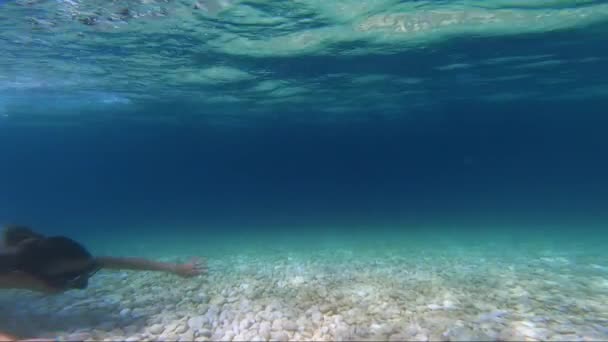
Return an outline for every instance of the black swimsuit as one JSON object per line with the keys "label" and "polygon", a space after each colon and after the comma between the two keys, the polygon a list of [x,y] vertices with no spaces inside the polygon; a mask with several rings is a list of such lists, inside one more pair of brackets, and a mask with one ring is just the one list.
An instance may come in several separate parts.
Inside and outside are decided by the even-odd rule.
{"label": "black swimsuit", "polygon": [[[75,241],[66,237],[58,236],[53,237],[47,237],[31,241],[20,247],[16,254],[16,265],[15,270],[21,271],[29,274],[43,281],[49,286],[58,289],[85,289],[88,285],[88,279],[98,271],[101,267],[84,247]],[[54,265],[74,261],[82,262],[84,266],[78,269],[57,273],[53,271]]]}
{"label": "black swimsuit", "polygon": [[0,274],[3,274],[12,272],[16,270],[17,266],[17,258],[15,254],[16,253],[9,252],[7,253],[0,253]]}

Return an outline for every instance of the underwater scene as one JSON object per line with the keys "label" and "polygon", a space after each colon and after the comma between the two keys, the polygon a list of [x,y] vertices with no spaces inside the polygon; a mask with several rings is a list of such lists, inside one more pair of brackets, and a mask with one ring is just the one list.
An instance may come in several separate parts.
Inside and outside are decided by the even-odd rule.
{"label": "underwater scene", "polygon": [[0,341],[608,341],[608,2],[599,0],[0,0],[0,226]]}

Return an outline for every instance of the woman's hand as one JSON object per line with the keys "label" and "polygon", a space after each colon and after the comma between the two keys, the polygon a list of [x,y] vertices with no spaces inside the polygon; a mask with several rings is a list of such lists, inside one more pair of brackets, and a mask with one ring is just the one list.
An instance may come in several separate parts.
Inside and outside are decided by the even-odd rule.
{"label": "woman's hand", "polygon": [[187,278],[196,276],[207,273],[208,269],[205,261],[198,258],[196,258],[185,264],[179,264],[175,265],[173,273],[181,277]]}

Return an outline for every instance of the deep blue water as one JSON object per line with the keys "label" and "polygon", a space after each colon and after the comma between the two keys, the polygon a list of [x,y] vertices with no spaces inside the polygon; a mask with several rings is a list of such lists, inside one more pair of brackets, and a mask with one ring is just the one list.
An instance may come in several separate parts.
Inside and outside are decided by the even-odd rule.
{"label": "deep blue water", "polygon": [[[0,222],[21,222],[56,231],[149,225],[161,226],[198,225],[233,226],[322,224],[365,225],[373,224],[482,222],[486,224],[596,224],[605,220],[608,200],[607,116],[606,77],[606,24],[597,24],[539,33],[487,37],[462,34],[398,53],[345,55],[364,42],[341,43],[331,47],[336,54],[262,57],[223,54],[213,51],[195,53],[169,46],[160,51],[175,58],[187,57],[198,66],[225,65],[303,84],[318,82],[319,87],[332,90],[331,96],[311,95],[307,105],[269,105],[264,115],[252,115],[244,105],[202,104],[186,92],[195,86],[183,86],[183,97],[152,92],[152,99],[134,99],[131,106],[105,107],[80,93],[67,93],[51,83],[29,89],[17,87],[3,89],[5,117],[0,124]],[[381,74],[429,81],[401,87],[425,92],[421,95],[407,95],[390,83],[375,82],[376,88],[349,83],[354,77]],[[199,91],[252,98],[245,93],[257,80],[200,85]],[[491,60],[512,56],[548,56],[546,65],[519,65],[517,59],[497,64]],[[327,123],[328,114],[318,103],[332,104],[333,95],[336,103],[352,103],[351,109]],[[109,56],[128,56],[127,46],[107,44],[99,53]],[[236,126],[214,125],[218,117],[244,122]],[[71,119],[84,122],[76,126],[51,125]],[[188,36],[170,37],[190,48]],[[178,123],[165,124],[154,119],[174,117]],[[392,105],[385,111],[374,106],[384,101]],[[143,81],[133,83],[133,92],[145,86]],[[36,125],[22,125],[29,120],[40,122]],[[507,98],[487,100],[497,94]]]}
{"label": "deep blue water", "polygon": [[523,101],[499,107],[468,102],[447,104],[431,118],[390,121],[377,120],[360,123],[310,124],[263,120],[251,127],[221,128],[210,126],[164,126],[153,124],[105,124],[75,128],[23,127],[3,128],[0,137],[1,190],[0,219],[62,230],[81,227],[122,226],[135,223],[159,225],[208,224],[302,224],[319,223],[368,224],[377,221],[386,223],[445,222],[480,220],[490,224],[534,222],[538,223],[595,222],[605,219],[608,200],[608,171],[605,100],[560,103],[551,105]]}

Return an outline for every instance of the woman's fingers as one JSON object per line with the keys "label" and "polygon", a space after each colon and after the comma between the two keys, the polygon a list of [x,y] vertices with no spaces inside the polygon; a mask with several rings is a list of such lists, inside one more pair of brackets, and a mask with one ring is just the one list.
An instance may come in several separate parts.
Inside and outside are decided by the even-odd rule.
{"label": "woman's fingers", "polygon": [[198,258],[194,258],[189,263],[178,265],[176,271],[177,274],[183,277],[192,277],[207,273],[207,265],[204,259]]}

